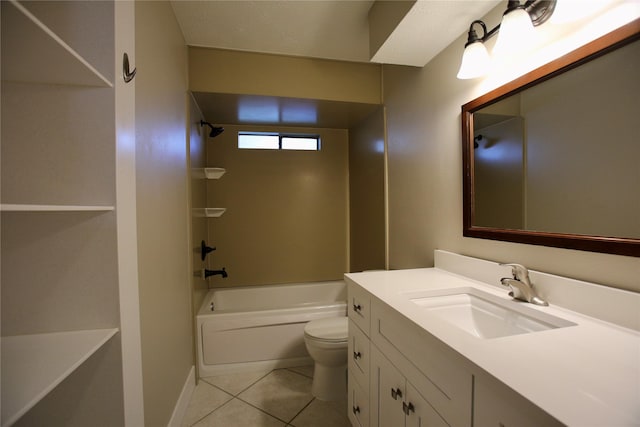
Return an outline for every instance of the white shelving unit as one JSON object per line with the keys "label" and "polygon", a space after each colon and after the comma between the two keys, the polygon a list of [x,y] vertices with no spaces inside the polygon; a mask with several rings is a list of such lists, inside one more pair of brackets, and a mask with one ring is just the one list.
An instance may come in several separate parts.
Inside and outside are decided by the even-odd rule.
{"label": "white shelving unit", "polygon": [[118,332],[118,329],[90,330],[2,337],[2,389],[11,391],[2,393],[2,427],[9,426],[15,422],[67,377]]}
{"label": "white shelving unit", "polygon": [[[89,416],[120,424],[123,394],[113,393],[113,386],[121,382],[113,376],[122,374],[121,353],[106,345],[119,331],[118,275],[115,209],[114,84],[107,76],[112,73],[115,56],[114,4],[109,2],[22,2],[8,0],[2,2],[2,168],[2,292],[1,389],[2,427],[9,427],[30,412],[28,423],[55,426],[66,423],[55,412],[80,409],[78,423],[89,425],[85,408],[100,408]],[[96,394],[78,396],[82,391],[65,388],[63,393],[49,394],[75,372],[74,381],[91,385]],[[106,349],[91,363],[91,372],[77,369],[100,349]],[[54,398],[43,405],[37,404],[50,395]],[[106,391],[114,397],[103,399]],[[78,216],[78,212],[98,213]]]}
{"label": "white shelving unit", "polygon": [[[203,168],[198,168],[192,169],[192,173],[194,178],[198,179],[202,179],[215,180],[219,179],[226,173],[226,169],[222,168],[208,167]],[[196,217],[217,218],[222,216],[225,212],[227,208],[193,208],[193,216]]]}
{"label": "white shelving unit", "polygon": [[3,8],[3,30],[9,37],[3,37],[2,49],[4,55],[11,57],[12,61],[2,62],[2,80],[21,82],[44,83],[111,87],[114,85],[26,8],[15,0],[8,0],[13,7]]}

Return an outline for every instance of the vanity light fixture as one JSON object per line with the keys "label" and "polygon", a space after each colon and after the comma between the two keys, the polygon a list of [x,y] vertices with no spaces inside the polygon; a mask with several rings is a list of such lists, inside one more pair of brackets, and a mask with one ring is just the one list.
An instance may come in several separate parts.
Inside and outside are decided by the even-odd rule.
{"label": "vanity light fixture", "polygon": [[[468,39],[463,53],[462,62],[457,77],[461,79],[472,79],[486,74],[491,63],[491,59],[484,43],[498,33],[498,37],[494,50],[494,55],[505,56],[518,51],[525,44],[529,42],[533,35],[534,27],[546,22],[552,14],[556,4],[556,0],[528,0],[522,5],[519,0],[509,0],[501,22],[488,32],[485,22],[476,19],[471,23],[468,34]],[[475,27],[481,27],[483,36],[479,37]]]}

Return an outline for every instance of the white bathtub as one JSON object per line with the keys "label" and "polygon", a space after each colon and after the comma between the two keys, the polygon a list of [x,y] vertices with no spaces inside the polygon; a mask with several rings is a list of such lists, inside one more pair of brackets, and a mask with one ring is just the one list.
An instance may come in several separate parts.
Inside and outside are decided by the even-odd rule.
{"label": "white bathtub", "polygon": [[228,373],[312,364],[304,344],[304,326],[308,321],[325,317],[347,316],[346,305],[347,295],[345,281],[331,281],[293,284],[214,289],[209,291],[197,315],[197,343],[199,375],[203,377]]}

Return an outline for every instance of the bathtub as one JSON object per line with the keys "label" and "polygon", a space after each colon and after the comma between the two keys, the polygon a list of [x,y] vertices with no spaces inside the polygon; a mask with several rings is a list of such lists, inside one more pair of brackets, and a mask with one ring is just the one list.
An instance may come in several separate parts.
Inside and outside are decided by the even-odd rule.
{"label": "bathtub", "polygon": [[203,377],[238,372],[306,365],[313,363],[306,350],[304,342],[304,326],[309,321],[325,317],[346,316],[346,284],[342,281],[321,282],[215,289],[208,292],[197,315],[197,344],[199,376]]}

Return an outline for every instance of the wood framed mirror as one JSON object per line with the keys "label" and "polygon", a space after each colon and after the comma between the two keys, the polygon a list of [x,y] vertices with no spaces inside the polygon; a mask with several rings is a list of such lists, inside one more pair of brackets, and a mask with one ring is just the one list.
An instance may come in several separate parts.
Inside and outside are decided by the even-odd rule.
{"label": "wood framed mirror", "polygon": [[640,257],[640,77],[640,20],[636,20],[590,43],[462,106],[463,174],[463,236]]}

